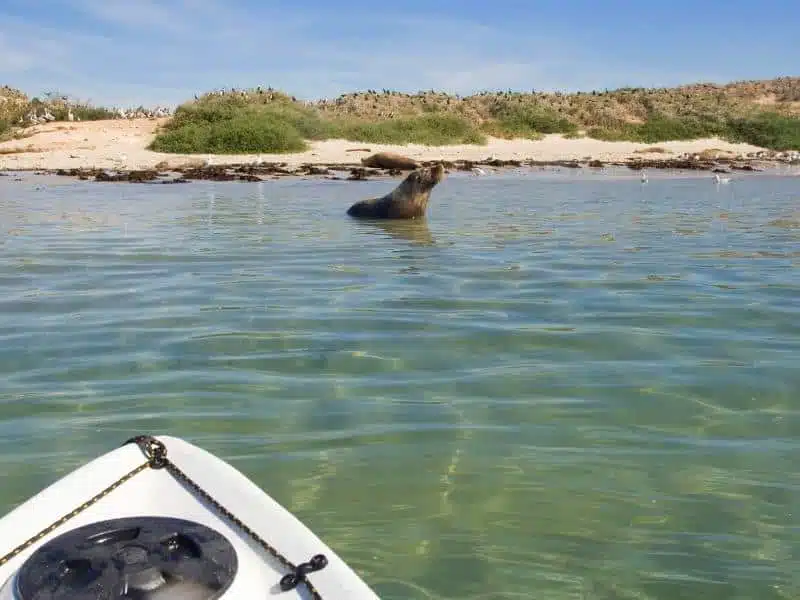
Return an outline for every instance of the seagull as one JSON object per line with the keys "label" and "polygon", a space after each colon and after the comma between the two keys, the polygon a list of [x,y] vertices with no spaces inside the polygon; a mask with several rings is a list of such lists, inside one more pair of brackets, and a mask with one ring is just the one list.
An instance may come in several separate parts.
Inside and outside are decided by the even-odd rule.
{"label": "seagull", "polygon": [[714,177],[716,185],[717,184],[726,184],[730,183],[731,179],[729,177],[723,178],[721,178],[719,174],[715,172]]}
{"label": "seagull", "polygon": [[641,183],[643,183],[644,184],[648,182],[648,178],[646,172],[643,170],[641,173]]}

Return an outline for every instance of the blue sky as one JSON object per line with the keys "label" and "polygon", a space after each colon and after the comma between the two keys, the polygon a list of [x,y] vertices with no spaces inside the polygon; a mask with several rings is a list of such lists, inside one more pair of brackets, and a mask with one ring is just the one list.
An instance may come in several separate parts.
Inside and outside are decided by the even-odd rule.
{"label": "blue sky", "polygon": [[589,90],[625,86],[664,86],[697,81],[724,81],[800,74],[800,44],[797,39],[800,22],[800,3],[795,0],[660,0],[652,1],[590,0],[536,1],[468,0],[404,1],[358,0],[348,2],[245,0],[1,0],[0,5],[0,83],[19,87],[33,96],[52,89],[97,103],[122,106],[176,104],[197,93],[220,87],[270,85],[306,99],[332,97],[346,91],[389,88],[405,91],[434,88],[463,94],[483,89]]}

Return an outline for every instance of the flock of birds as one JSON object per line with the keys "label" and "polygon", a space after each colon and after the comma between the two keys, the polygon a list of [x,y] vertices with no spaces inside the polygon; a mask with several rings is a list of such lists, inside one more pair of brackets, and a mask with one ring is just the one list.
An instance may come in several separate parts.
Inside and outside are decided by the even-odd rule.
{"label": "flock of birds", "polygon": [[216,89],[201,95],[196,93],[194,95],[194,100],[197,101],[203,97],[216,96],[220,97],[233,96],[244,98],[261,97],[266,100],[272,101],[279,96],[284,96],[291,99],[294,102],[306,103],[298,100],[296,96],[289,96],[271,87],[264,88],[260,85],[255,88],[249,89],[241,89],[233,87],[229,89],[225,88]]}
{"label": "flock of birds", "polygon": [[[44,108],[41,116],[36,108],[25,115],[19,118],[18,124],[23,126],[26,122],[32,125],[36,125],[49,122],[56,120],[56,117],[52,114],[48,108]],[[67,116],[68,120],[72,121],[76,119],[70,108]]]}
{"label": "flock of birds", "polygon": [[784,162],[791,164],[800,163],[800,151],[794,150],[778,151],[778,152],[766,150],[768,151],[761,151],[753,152],[746,155],[749,158],[773,160]]}
{"label": "flock of birds", "polygon": [[[141,107],[133,109],[114,108],[111,112],[111,118],[126,119],[132,119],[147,118],[152,119],[172,116],[173,110],[167,107],[159,106],[153,109]],[[47,123],[57,120],[56,116],[52,112],[48,106],[35,108],[19,118],[18,125],[35,125]],[[74,113],[72,108],[67,105],[66,108],[67,111],[66,120],[70,122],[82,120]]]}
{"label": "flock of birds", "polygon": [[152,119],[172,116],[173,111],[170,107],[158,106],[151,109],[149,108],[139,107],[135,109],[130,109],[114,108],[113,112],[119,119],[130,119],[147,118]]}

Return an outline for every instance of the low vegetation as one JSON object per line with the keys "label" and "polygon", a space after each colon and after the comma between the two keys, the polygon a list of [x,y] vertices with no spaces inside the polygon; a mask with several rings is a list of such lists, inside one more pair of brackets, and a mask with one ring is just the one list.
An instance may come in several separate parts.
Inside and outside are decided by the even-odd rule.
{"label": "low vegetation", "polygon": [[729,138],[735,141],[747,142],[759,146],[779,150],[800,150],[800,117],[771,113],[762,113],[745,118],[734,119],[729,122]]}
{"label": "low vegetation", "polygon": [[308,141],[337,138],[370,143],[447,145],[464,143],[481,144],[489,137],[538,139],[554,132],[573,138],[585,136],[603,140],[624,140],[652,144],[667,141],[713,137],[750,143],[777,150],[800,149],[800,78],[781,78],[767,81],[741,82],[724,85],[700,84],[667,89],[624,88],[619,90],[569,94],[553,93],[486,92],[464,97],[430,91],[408,94],[388,90],[351,93],[329,101],[303,102],[271,88],[209,93],[178,108],[175,115],[151,145],[156,151],[189,153],[272,153],[300,151],[308,148]]}
{"label": "low vegetation", "polygon": [[315,107],[298,102],[279,92],[270,92],[266,94],[242,94],[207,95],[197,101],[181,105],[151,145],[151,149],[163,152],[186,153],[276,153],[301,151],[307,148],[307,141],[339,138],[374,143],[399,144],[412,143],[434,145],[453,143],[482,144],[486,139],[485,135],[466,119],[457,115],[440,112],[378,120],[340,116],[330,117]]}
{"label": "low vegetation", "polygon": [[515,104],[508,102],[498,102],[489,111],[489,118],[484,120],[483,129],[493,136],[508,139],[520,138],[531,139],[537,139],[543,135],[556,133],[565,134],[574,134],[578,132],[578,125],[550,108],[532,103],[528,104]]}
{"label": "low vegetation", "polygon": [[593,128],[588,131],[589,136],[598,139],[612,141],[626,140],[647,143],[654,143],[672,140],[688,140],[701,138],[716,137],[733,142],[742,142],[779,151],[790,150],[800,150],[800,117],[770,112],[758,112],[747,116],[702,119],[697,117],[683,117],[677,118],[654,115],[643,123],[625,123],[612,127],[601,127]]}
{"label": "low vegetation", "polygon": [[42,98],[29,98],[23,92],[7,86],[0,86],[0,141],[12,137],[20,137],[19,130],[23,127],[31,124],[30,115],[34,115],[43,120],[47,114],[47,120],[58,121],[67,121],[70,111],[75,119],[80,121],[109,119],[115,116],[111,110],[101,107],[97,107],[85,102],[75,100],[55,92],[45,93]]}
{"label": "low vegetation", "polygon": [[[604,140],[624,140],[650,144],[710,136],[780,150],[800,150],[800,78],[783,77],[771,80],[738,82],[722,85],[701,83],[673,88],[630,88],[576,93],[510,92],[484,92],[464,97],[429,91],[408,94],[389,90],[349,93],[332,100],[303,102],[273,89],[232,90],[208,93],[180,106],[154,139],[151,149],[169,153],[281,153],[307,150],[309,141],[338,138],[368,143],[445,145],[486,143],[487,137],[538,139],[547,134],[558,133],[570,138],[587,137]],[[51,115],[61,120],[66,109],[53,98],[18,101],[10,112],[0,87],[0,134],[39,102],[48,104]],[[106,109],[71,104],[74,115],[84,120],[112,117]]]}

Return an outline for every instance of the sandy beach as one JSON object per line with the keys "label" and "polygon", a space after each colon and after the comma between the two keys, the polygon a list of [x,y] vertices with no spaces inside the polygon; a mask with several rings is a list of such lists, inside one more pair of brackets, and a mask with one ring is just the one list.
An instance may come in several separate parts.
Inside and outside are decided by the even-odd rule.
{"label": "sandy beach", "polygon": [[[724,157],[744,157],[764,149],[747,144],[735,144],[718,139],[664,142],[652,145],[629,142],[607,142],[587,138],[567,139],[560,135],[549,135],[539,141],[491,139],[484,146],[472,145],[432,146],[414,145],[398,146],[336,140],[313,142],[309,151],[292,154],[232,155],[186,155],[157,153],[146,149],[159,127],[166,119],[145,119],[74,122],[54,122],[35,126],[27,130],[28,137],[0,143],[0,170],[112,169],[126,170],[179,167],[188,163],[208,160],[213,164],[248,164],[260,159],[264,162],[281,162],[292,168],[305,164],[352,165],[372,153],[383,151],[397,152],[421,161],[440,160],[484,161],[492,157],[502,161],[515,160],[557,161],[568,160],[619,162],[637,158],[664,159],[710,151]],[[646,152],[648,148],[659,148],[658,153]]]}

